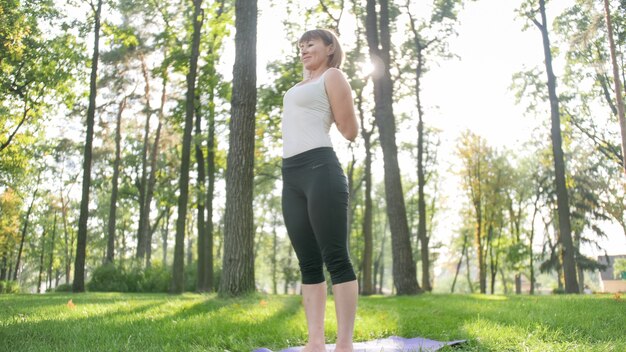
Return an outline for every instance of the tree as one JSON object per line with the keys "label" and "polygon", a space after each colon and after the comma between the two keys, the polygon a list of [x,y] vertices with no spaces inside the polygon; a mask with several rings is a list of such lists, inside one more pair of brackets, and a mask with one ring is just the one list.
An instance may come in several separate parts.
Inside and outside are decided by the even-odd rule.
{"label": "tree", "polygon": [[19,218],[20,208],[22,204],[22,200],[17,195],[12,188],[8,188],[0,194],[0,211],[2,215],[0,218],[0,281],[11,280],[10,265],[11,256],[18,241],[19,225]]}
{"label": "tree", "polygon": [[[561,126],[559,104],[559,99],[556,92],[556,77],[554,74],[552,63],[552,55],[549,36],[545,4],[545,0],[539,0],[538,3],[539,8],[526,12],[526,16],[530,19],[541,32],[543,45],[550,106],[552,150],[555,175],[554,181],[556,186],[559,235],[559,241],[562,245],[562,249],[561,253],[565,280],[565,290],[569,293],[578,293],[578,286],[576,277],[575,256],[571,232],[571,226],[568,193],[565,176],[566,172],[562,144]],[[535,19],[538,11],[541,20]]]}
{"label": "tree", "polygon": [[405,205],[400,174],[395,133],[396,129],[395,118],[393,112],[393,83],[390,74],[391,55],[390,57],[391,44],[389,19],[389,4],[387,0],[379,0],[380,14],[376,9],[376,0],[367,0],[366,33],[370,56],[375,66],[375,72],[372,78],[374,84],[375,118],[380,136],[380,141],[383,152],[385,175],[385,195],[392,238],[394,284],[399,295],[418,294],[421,290],[417,281],[415,264],[413,260]]}
{"label": "tree", "polygon": [[172,293],[182,293],[184,288],[184,244],[186,227],[188,199],[189,195],[189,177],[191,146],[194,112],[195,114],[196,97],[195,90],[198,58],[200,45],[201,29],[204,18],[202,10],[202,0],[193,0],[193,14],[191,20],[193,24],[193,30],[191,51],[189,59],[189,70],[187,76],[187,86],[185,110],[185,122],[179,184],[180,188],[178,200],[178,217],[176,223],[176,236],[174,252],[174,259],[172,281],[170,289]]}
{"label": "tree", "polygon": [[624,174],[626,178],[626,121],[622,91],[622,87],[616,55],[615,45],[613,37],[613,27],[611,19],[611,14],[608,0],[604,0],[605,15],[607,28],[609,46],[610,48],[610,54],[613,70],[613,77],[614,81],[616,102],[618,113],[619,122],[622,139],[621,141],[622,149],[622,162]]}
{"label": "tree", "polygon": [[[426,20],[419,21],[411,12],[409,0],[405,5],[409,19],[409,26],[412,36],[406,44],[411,57],[416,59],[410,59],[407,64],[414,73],[414,92],[418,118],[417,125],[417,167],[418,189],[418,223],[417,236],[420,242],[422,269],[422,288],[426,291],[432,291],[430,275],[430,253],[429,249],[430,235],[427,231],[428,226],[427,221],[426,197],[425,190],[427,180],[425,160],[426,156],[424,113],[422,98],[422,82],[424,74],[428,71],[428,61],[431,56],[447,56],[446,49],[446,40],[454,33],[452,26],[457,19],[457,9],[464,1],[451,1],[435,2],[431,16]],[[425,32],[433,31],[437,35],[431,39]]]}
{"label": "tree", "polygon": [[99,55],[99,45],[101,18],[102,0],[98,0],[97,4],[90,4],[94,14],[94,46],[91,66],[89,103],[86,122],[87,126],[86,137],[84,149],[83,170],[82,192],[78,230],[73,287],[73,292],[84,292],[85,288],[85,266],[87,234],[87,225],[89,214],[89,190],[91,182],[92,152],[95,118],[96,98],[97,90],[96,86]]}
{"label": "tree", "polygon": [[229,144],[226,177],[226,206],[224,218],[224,249],[219,293],[223,296],[241,295],[255,290],[254,281],[254,261],[253,250],[254,240],[253,217],[253,190],[254,150],[256,99],[256,72],[257,0],[237,0],[235,7],[235,61],[233,71],[233,92],[231,102],[231,114]]}

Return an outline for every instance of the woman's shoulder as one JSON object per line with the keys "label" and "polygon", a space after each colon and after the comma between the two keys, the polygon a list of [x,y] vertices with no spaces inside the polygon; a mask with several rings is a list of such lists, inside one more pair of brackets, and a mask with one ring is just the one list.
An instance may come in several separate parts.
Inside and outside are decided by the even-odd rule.
{"label": "woman's shoulder", "polygon": [[346,75],[342,70],[333,67],[328,69],[324,72],[324,79],[325,83],[332,85],[343,85],[348,82]]}
{"label": "woman's shoulder", "polygon": [[337,68],[333,67],[331,67],[326,70],[323,75],[327,78],[329,77],[337,79],[338,78],[345,78],[345,73],[341,70]]}

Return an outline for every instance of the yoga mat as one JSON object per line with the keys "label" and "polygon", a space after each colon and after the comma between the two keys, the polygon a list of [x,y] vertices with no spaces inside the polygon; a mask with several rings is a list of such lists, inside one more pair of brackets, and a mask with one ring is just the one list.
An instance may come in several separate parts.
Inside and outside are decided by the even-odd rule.
{"label": "yoga mat", "polygon": [[[373,340],[365,342],[356,342],[353,344],[354,352],[427,352],[436,351],[445,346],[451,346],[461,344],[467,340],[458,340],[445,342],[426,339],[421,337],[411,338],[405,338],[394,336],[388,338]],[[297,352],[301,351],[303,347],[290,347],[279,351],[281,352]],[[326,351],[329,352],[333,351],[335,346],[334,344],[326,344]],[[254,352],[272,352],[270,349],[264,348],[254,349]]]}

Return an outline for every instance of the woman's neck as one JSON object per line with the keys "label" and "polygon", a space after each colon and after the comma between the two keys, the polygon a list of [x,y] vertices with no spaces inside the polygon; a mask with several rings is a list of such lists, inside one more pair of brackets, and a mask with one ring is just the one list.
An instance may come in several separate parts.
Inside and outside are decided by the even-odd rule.
{"label": "woman's neck", "polygon": [[329,67],[327,66],[322,66],[312,71],[309,71],[309,73],[305,80],[313,80],[320,77]]}

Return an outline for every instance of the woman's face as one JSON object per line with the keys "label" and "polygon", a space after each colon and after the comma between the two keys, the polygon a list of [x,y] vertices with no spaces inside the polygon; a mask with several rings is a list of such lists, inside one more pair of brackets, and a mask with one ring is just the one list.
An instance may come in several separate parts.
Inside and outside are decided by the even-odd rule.
{"label": "woman's face", "polygon": [[331,53],[331,45],[326,45],[320,38],[316,38],[306,41],[304,41],[299,44],[300,52],[300,58],[303,65],[305,69],[309,71],[313,71],[321,67],[327,66],[328,61],[328,57]]}

